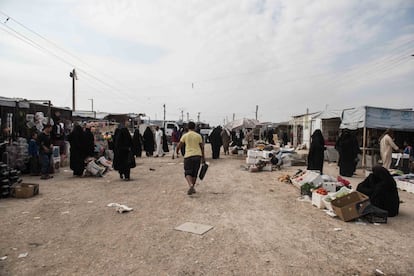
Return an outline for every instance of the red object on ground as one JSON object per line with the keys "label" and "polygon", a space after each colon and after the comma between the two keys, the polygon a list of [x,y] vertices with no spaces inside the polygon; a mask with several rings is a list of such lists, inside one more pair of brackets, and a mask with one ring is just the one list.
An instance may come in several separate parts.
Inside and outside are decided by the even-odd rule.
{"label": "red object on ground", "polygon": [[338,176],[337,179],[338,182],[340,182],[345,186],[349,186],[350,184],[350,182],[349,181],[345,179],[340,176]]}

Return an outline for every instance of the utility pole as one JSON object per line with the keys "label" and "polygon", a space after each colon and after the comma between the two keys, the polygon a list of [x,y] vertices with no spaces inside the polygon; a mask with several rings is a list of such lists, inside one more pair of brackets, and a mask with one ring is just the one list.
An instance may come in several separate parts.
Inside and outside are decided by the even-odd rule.
{"label": "utility pole", "polygon": [[166,113],[166,106],[167,105],[163,104],[163,113],[164,111],[163,115],[164,113],[163,120],[164,120],[163,124],[164,130],[165,128]]}
{"label": "utility pole", "polygon": [[198,124],[200,121],[200,112],[198,112],[197,119]]}
{"label": "utility pole", "polygon": [[77,110],[75,108],[75,80],[77,80],[77,77],[75,69],[73,69],[71,73],[70,71],[70,76],[72,79],[72,109],[73,111]]}
{"label": "utility pole", "polygon": [[256,107],[255,118],[257,121],[258,117],[258,110],[259,106],[257,104]]}
{"label": "utility pole", "polygon": [[94,105],[93,98],[89,99],[91,102],[91,110],[94,115],[94,119],[96,117],[94,111]]}
{"label": "utility pole", "polygon": [[187,112],[187,122],[189,122],[189,112]]}
{"label": "utility pole", "polygon": [[232,121],[233,120],[234,122],[235,118],[235,113],[233,113]]}

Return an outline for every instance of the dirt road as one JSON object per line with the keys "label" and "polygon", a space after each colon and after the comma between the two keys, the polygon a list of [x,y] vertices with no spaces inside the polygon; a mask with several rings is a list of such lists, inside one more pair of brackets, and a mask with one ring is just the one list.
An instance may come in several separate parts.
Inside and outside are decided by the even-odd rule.
{"label": "dirt road", "polygon": [[[245,160],[236,156],[223,156],[218,160],[209,160],[210,168],[204,181],[196,187],[197,193],[191,197],[186,195],[187,187],[183,177],[182,158],[173,160],[168,156],[161,158],[147,158],[137,159],[137,167],[132,170],[132,182],[122,181],[114,170],[101,178],[86,177],[74,178],[68,167],[62,168],[53,179],[41,182],[38,178],[24,177],[24,182],[40,183],[40,195],[27,199],[0,199],[0,257],[7,256],[6,260],[0,260],[0,275],[374,275],[382,272],[386,275],[414,275],[414,194],[400,191],[401,204],[399,217],[389,218],[387,224],[376,225],[342,221],[329,216],[309,203],[298,201],[299,192],[294,186],[278,182],[276,177],[285,173],[293,174],[299,167],[293,167],[274,172],[249,173],[240,169]],[[214,226],[209,232],[199,235],[173,230],[186,221]],[[131,212],[120,214],[107,205],[112,202],[125,204],[135,209]],[[337,166],[325,164],[325,173],[337,176]],[[361,171],[358,176],[350,179],[354,183],[358,183],[364,178]],[[22,253],[29,253],[23,258],[17,258]]]}

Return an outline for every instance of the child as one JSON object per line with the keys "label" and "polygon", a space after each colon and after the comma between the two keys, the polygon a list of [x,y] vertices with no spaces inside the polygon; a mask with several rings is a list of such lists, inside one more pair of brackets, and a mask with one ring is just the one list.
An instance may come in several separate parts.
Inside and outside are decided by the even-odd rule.
{"label": "child", "polygon": [[39,164],[39,147],[37,141],[37,133],[35,130],[31,135],[30,142],[29,140],[29,145],[28,149],[30,158],[30,173],[32,176],[36,176],[40,175]]}
{"label": "child", "polygon": [[409,145],[407,141],[404,141],[404,147],[405,147],[403,151],[404,154],[408,154],[410,158],[413,156],[413,150],[412,146]]}

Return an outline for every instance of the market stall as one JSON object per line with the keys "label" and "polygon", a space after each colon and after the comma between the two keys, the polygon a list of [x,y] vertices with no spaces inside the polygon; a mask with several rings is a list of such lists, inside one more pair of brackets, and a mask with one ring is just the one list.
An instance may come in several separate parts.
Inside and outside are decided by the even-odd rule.
{"label": "market stall", "polygon": [[[355,108],[347,109],[342,112],[340,129],[349,129],[353,130],[358,129],[362,129],[363,132],[362,137],[362,165],[365,169],[367,164],[367,159],[372,160],[373,156],[367,154],[374,149],[368,146],[374,138],[374,132],[378,137],[378,129],[382,132],[386,129],[392,129],[395,131],[402,132],[401,136],[414,138],[414,112],[410,109],[395,109],[375,107],[365,106]],[[402,141],[397,141],[398,143],[402,145]]]}

